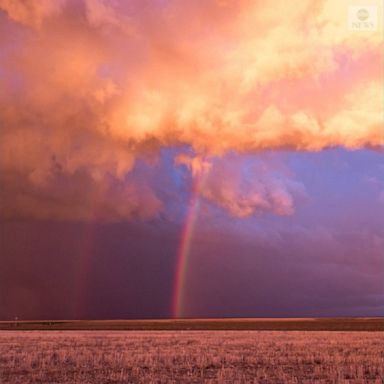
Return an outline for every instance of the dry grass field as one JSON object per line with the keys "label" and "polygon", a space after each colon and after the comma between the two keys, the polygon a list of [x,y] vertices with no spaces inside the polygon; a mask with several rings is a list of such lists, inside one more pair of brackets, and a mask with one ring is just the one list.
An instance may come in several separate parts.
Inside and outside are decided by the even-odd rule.
{"label": "dry grass field", "polygon": [[0,384],[16,383],[239,383],[384,383],[384,336],[383,332],[274,331],[78,331],[0,331]]}

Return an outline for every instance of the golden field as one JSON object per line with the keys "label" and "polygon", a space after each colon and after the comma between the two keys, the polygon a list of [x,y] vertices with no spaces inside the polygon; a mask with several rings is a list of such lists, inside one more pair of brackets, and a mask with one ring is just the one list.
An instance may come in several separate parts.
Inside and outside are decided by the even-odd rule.
{"label": "golden field", "polygon": [[155,331],[21,331],[0,331],[0,380],[1,384],[16,383],[315,383],[384,383],[384,333],[376,331],[368,332],[320,331]]}

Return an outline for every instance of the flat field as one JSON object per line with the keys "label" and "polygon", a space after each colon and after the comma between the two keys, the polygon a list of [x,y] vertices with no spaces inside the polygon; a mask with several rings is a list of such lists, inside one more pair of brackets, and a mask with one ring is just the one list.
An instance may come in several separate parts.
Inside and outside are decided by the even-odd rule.
{"label": "flat field", "polygon": [[364,332],[310,331],[128,331],[0,331],[0,384],[15,383],[315,383],[384,383],[384,333],[379,331]]}

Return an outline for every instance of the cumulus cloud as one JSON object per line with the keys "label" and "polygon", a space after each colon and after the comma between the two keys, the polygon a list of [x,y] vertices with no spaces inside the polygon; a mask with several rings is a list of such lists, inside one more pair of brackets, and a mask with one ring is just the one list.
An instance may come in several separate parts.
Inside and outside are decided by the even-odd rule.
{"label": "cumulus cloud", "polygon": [[306,197],[306,190],[304,185],[275,165],[268,164],[264,161],[254,162],[239,156],[230,155],[223,158],[214,158],[209,160],[182,154],[177,157],[176,164],[188,166],[194,178],[199,180],[199,194],[208,201],[224,209],[234,216],[242,218],[269,212],[279,215],[289,215],[295,212],[295,202]]}
{"label": "cumulus cloud", "polygon": [[54,15],[59,13],[64,5],[66,0],[41,0],[37,1],[13,0],[0,0],[0,8],[7,13],[8,17],[16,22],[32,27],[39,28],[44,20]]}
{"label": "cumulus cloud", "polygon": [[251,175],[252,179],[248,180],[242,177],[238,174],[238,170],[231,167],[227,168],[220,165],[212,173],[206,185],[202,191],[202,196],[227,210],[233,215],[239,217],[247,217],[257,213],[270,212],[281,215],[288,215],[294,213],[294,203],[292,194],[290,189],[280,181],[271,179],[267,180],[258,180],[256,175]]}
{"label": "cumulus cloud", "polygon": [[175,164],[178,165],[183,165],[187,166],[190,170],[193,176],[196,177],[209,173],[212,166],[212,164],[209,160],[204,158],[200,156],[194,156],[194,157],[184,153],[181,153],[175,157]]}
{"label": "cumulus cloud", "polygon": [[[45,211],[47,215],[71,217],[67,194],[56,189],[55,208],[49,208],[47,196],[51,196],[57,178],[66,180],[84,201],[89,190],[120,190],[110,210],[116,218],[129,217],[141,207],[147,216],[158,210],[145,208],[159,206],[157,198],[149,186],[127,178],[137,158],[165,147],[190,146],[198,156],[220,156],[228,152],[250,153],[268,149],[316,150],[337,146],[352,148],[383,146],[383,109],[381,28],[363,33],[349,30],[347,21],[348,1],[302,0],[293,6],[285,1],[253,1],[161,2],[85,0],[43,0],[36,2],[0,0],[0,115],[1,121],[0,170],[3,189],[1,198],[9,215]],[[256,211],[271,210],[278,213],[293,212],[290,193],[276,181],[259,186],[255,181],[248,185],[254,192],[241,192],[245,187],[232,187],[216,184],[205,191],[206,198],[226,207],[235,215],[244,216]],[[91,213],[74,211],[73,217],[89,217]],[[122,203],[125,187],[129,190],[127,200]],[[82,177],[89,181],[87,188],[81,186]],[[376,1],[379,16],[382,4]]]}

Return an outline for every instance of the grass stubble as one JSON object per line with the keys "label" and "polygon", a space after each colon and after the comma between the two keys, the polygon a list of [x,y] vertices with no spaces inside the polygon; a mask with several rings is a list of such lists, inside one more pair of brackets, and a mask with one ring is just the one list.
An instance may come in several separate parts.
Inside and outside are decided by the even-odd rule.
{"label": "grass stubble", "polygon": [[384,383],[384,332],[274,331],[69,331],[0,331],[0,383],[203,383]]}

